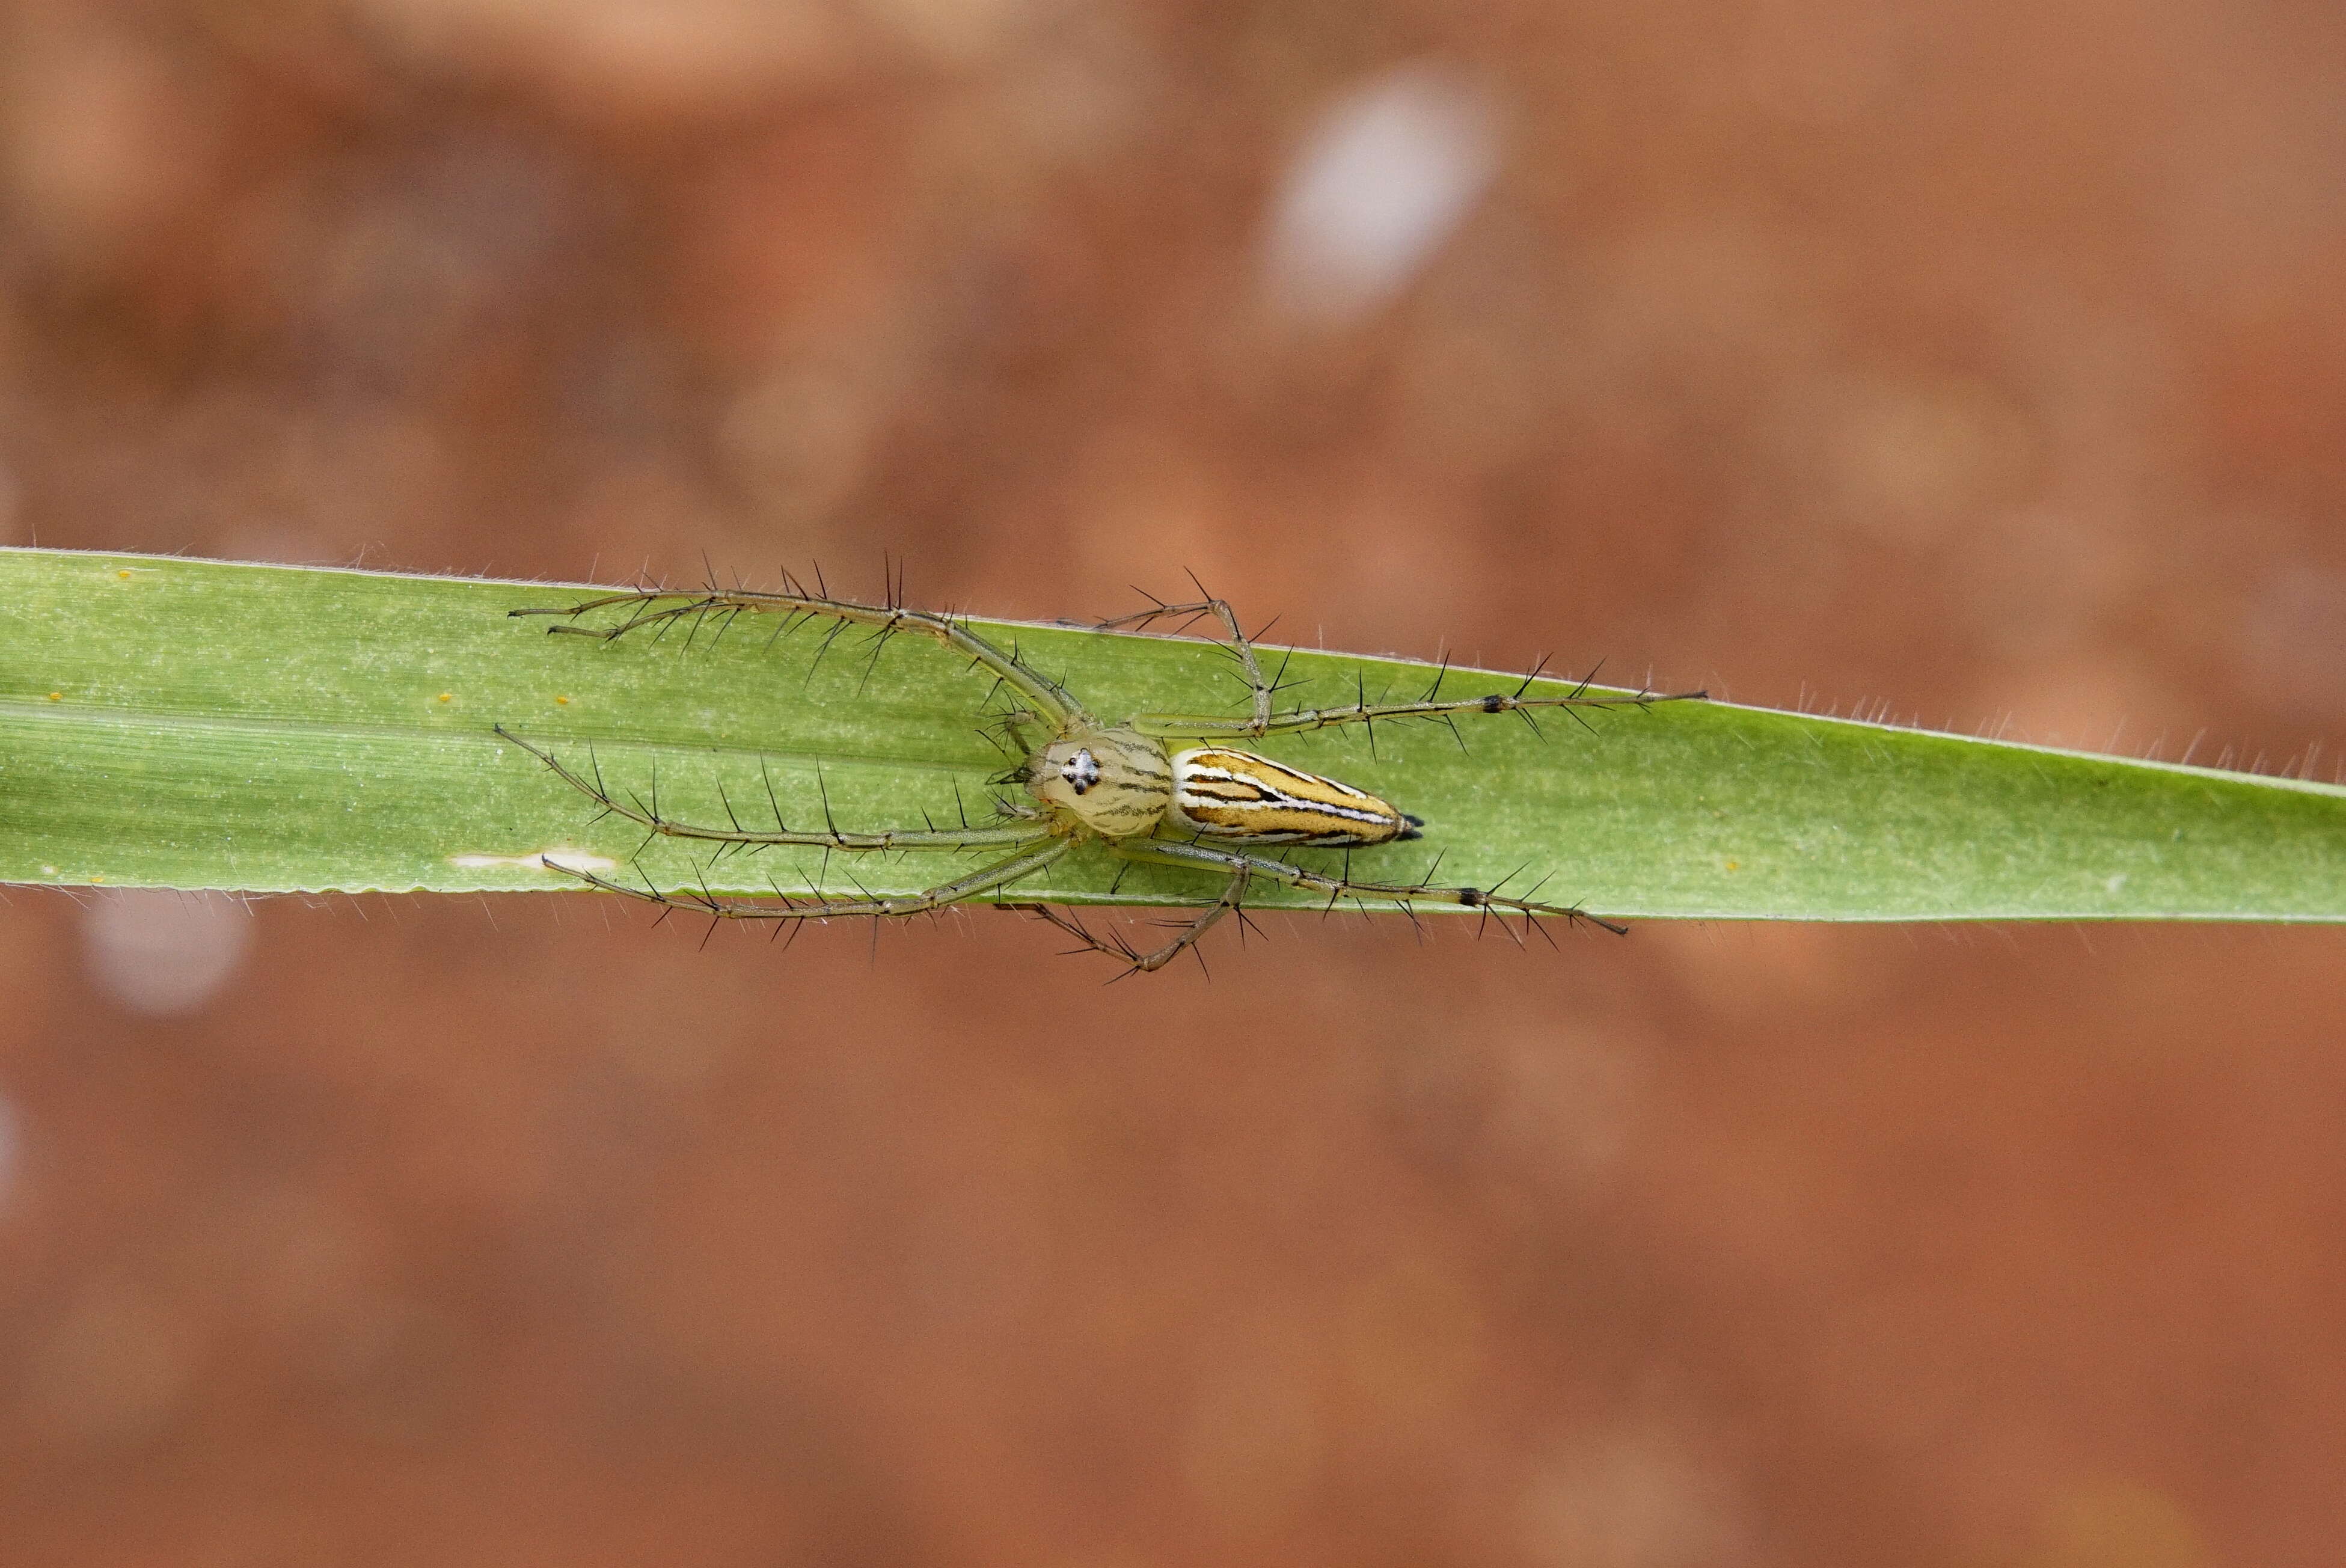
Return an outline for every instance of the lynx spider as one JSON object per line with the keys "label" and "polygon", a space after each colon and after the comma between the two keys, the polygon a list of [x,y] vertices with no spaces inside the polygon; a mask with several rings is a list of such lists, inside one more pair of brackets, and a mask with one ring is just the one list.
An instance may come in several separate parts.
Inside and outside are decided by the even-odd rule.
{"label": "lynx spider", "polygon": [[[786,574],[783,591],[638,589],[604,595],[567,606],[515,609],[511,616],[564,617],[548,630],[614,642],[630,633],[765,613],[782,616],[776,638],[820,619],[832,622],[824,648],[852,626],[873,627],[875,645],[905,631],[931,637],[992,675],[1011,706],[994,718],[1024,760],[994,781],[1025,786],[1027,800],[995,799],[995,823],[867,831],[786,828],[777,804],[773,830],[688,824],[606,786],[597,770],[582,773],[543,746],[495,728],[603,809],[657,835],[718,846],[718,852],[792,845],[841,852],[1008,850],[1004,859],[913,895],[747,900],[636,887],[547,860],[546,865],[602,890],[719,919],[801,922],[848,917],[906,917],[982,897],[1037,916],[1136,972],[1162,969],[1226,916],[1238,914],[1255,879],[1326,894],[1331,909],[1340,901],[1461,905],[1491,916],[1557,917],[1623,933],[1626,928],[1572,907],[1472,887],[1362,881],[1349,875],[1350,851],[1418,838],[1423,820],[1360,789],[1220,742],[1352,725],[1412,718],[1452,724],[1460,713],[1516,714],[1537,729],[1533,709],[1603,710],[1704,697],[1704,691],[1592,697],[1586,679],[1561,697],[1527,697],[1545,661],[1511,690],[1447,700],[1440,696],[1447,666],[1416,701],[1371,704],[1363,689],[1346,707],[1275,709],[1285,667],[1269,679],[1229,603],[1206,594],[1186,605],[1152,599],[1151,608],[1098,623],[1101,629],[1145,629],[1160,622],[1216,620],[1252,699],[1246,718],[1149,713],[1106,724],[1056,681],[972,631],[961,616],[905,608],[899,580],[879,606],[831,597],[819,577],[811,593]],[[1088,842],[1126,861],[1210,872],[1225,879],[1221,891],[1163,946],[1145,952],[1120,934],[1096,935],[1070,912],[1002,899],[1002,892]],[[1325,873],[1257,851],[1269,845],[1345,850],[1345,874]],[[614,626],[574,625],[578,617],[620,606],[630,611]]]}

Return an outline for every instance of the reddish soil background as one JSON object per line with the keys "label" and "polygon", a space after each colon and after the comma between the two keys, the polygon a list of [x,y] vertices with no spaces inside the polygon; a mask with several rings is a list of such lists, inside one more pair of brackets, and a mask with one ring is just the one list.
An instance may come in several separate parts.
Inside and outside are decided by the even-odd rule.
{"label": "reddish soil background", "polygon": [[[585,897],[138,902],[14,891],[0,912],[0,1556],[20,1563],[1943,1564],[2093,1568],[2332,1563],[2346,1532],[2346,938],[2318,929],[1647,927],[1547,952],[1391,922],[1270,921],[1268,944],[1212,943],[1212,967],[1107,988],[1048,932],[993,916],[708,945]],[[913,596],[1026,617],[1112,614],[1198,575],[1301,642],[1516,665],[1545,650],[1757,700],[2279,767],[2346,734],[2346,12],[2314,0],[1856,3],[1073,5],[1069,0],[15,0],[0,32],[0,541],[566,578],[823,564],[871,589],[883,548],[912,562]],[[1346,107],[1392,82],[1432,83],[1463,207],[1341,311],[1280,246],[1295,178]],[[189,942],[222,955],[209,990],[142,993],[138,954]]]}

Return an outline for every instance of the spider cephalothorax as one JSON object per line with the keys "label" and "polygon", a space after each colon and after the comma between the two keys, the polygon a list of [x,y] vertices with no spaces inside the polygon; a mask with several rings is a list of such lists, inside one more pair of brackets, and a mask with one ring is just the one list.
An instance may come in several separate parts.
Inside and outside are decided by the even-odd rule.
{"label": "spider cephalothorax", "polygon": [[1086,728],[1042,748],[1030,760],[1025,779],[1029,791],[1046,809],[1059,813],[1104,838],[1119,839],[1148,834],[1160,820],[1172,795],[1172,771],[1166,748],[1160,740],[1128,728]]}
{"label": "spider cephalothorax", "polygon": [[[1064,688],[950,616],[808,595],[792,583],[785,592],[646,590],[607,595],[566,608],[512,611],[568,617],[550,629],[613,641],[631,631],[693,617],[764,613],[823,618],[932,636],[996,677],[1011,708],[995,717],[1027,758],[1001,781],[1023,783],[1034,804],[1004,801],[998,824],[868,831],[692,826],[617,796],[544,748],[499,729],[603,807],[658,834],[733,849],[801,844],[842,851],[1006,850],[1005,859],[922,893],[892,897],[739,900],[634,887],[574,870],[568,873],[609,891],[728,919],[803,921],[860,915],[901,917],[1005,891],[1088,842],[1124,860],[1219,874],[1223,889],[1175,940],[1151,953],[1093,935],[1071,916],[1021,904],[1140,971],[1161,967],[1239,904],[1256,876],[1341,899],[1449,904],[1499,913],[1601,921],[1578,910],[1473,888],[1368,881],[1309,869],[1258,852],[1267,847],[1362,849],[1418,838],[1423,820],[1358,788],[1221,742],[1382,720],[1553,708],[1606,708],[1698,697],[1704,693],[1590,695],[1585,684],[1562,696],[1529,696],[1537,670],[1513,690],[1444,700],[1436,687],[1416,702],[1274,710],[1274,691],[1228,605],[1219,599],[1156,607],[1102,626],[1130,628],[1169,616],[1218,617],[1252,694],[1246,718],[1144,714],[1105,725]],[[617,626],[571,625],[579,616],[617,605],[633,608]],[[1053,738],[1030,748],[1031,732]]]}

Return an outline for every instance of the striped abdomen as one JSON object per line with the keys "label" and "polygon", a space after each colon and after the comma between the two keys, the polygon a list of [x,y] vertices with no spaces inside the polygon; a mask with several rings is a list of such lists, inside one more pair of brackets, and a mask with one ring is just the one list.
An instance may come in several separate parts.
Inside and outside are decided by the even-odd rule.
{"label": "striped abdomen", "polygon": [[1180,751],[1171,757],[1173,795],[1164,812],[1169,826],[1209,839],[1323,847],[1367,846],[1418,837],[1420,820],[1353,787],[1250,753],[1225,748],[1209,747]]}

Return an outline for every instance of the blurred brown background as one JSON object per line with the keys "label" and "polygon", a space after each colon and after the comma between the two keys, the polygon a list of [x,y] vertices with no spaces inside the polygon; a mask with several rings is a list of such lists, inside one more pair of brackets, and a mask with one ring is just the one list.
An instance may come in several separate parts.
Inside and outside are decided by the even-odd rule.
{"label": "blurred brown background", "polygon": [[[1132,984],[1002,916],[709,944],[589,899],[228,901],[12,893],[0,913],[0,1558],[27,1563],[1951,1564],[2065,1568],[2334,1562],[2346,1521],[2346,1076],[2337,932],[2255,930],[1669,928],[1524,952],[1449,924],[1269,920],[1269,941]],[[14,0],[0,28],[0,541],[566,578],[823,565],[869,591],[883,548],[910,559],[913,597],[1021,616],[1112,615],[1198,574],[1294,640],[1516,665],[1543,651],[1763,701],[2278,768],[2346,739],[2346,15],[2324,0],[1172,5],[1024,0]]]}

